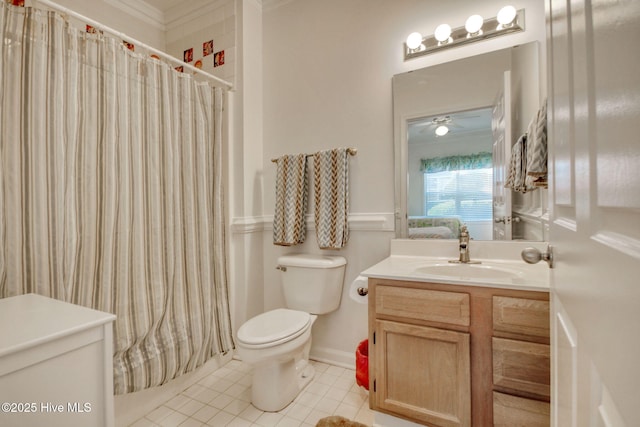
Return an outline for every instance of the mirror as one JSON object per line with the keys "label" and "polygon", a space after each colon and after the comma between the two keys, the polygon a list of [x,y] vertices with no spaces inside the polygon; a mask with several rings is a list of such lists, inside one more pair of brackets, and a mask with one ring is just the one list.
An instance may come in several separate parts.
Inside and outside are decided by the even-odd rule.
{"label": "mirror", "polygon": [[396,238],[424,238],[457,239],[461,223],[466,224],[473,240],[545,240],[548,226],[546,210],[547,190],[540,188],[523,194],[504,187],[511,147],[526,130],[545,97],[539,81],[540,72],[537,42],[527,44],[433,66],[393,76],[396,201]]}

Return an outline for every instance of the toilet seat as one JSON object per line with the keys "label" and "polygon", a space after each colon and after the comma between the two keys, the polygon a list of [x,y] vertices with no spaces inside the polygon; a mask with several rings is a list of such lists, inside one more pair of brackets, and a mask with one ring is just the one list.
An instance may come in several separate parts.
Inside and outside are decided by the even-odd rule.
{"label": "toilet seat", "polygon": [[246,347],[255,348],[263,348],[277,345],[284,342],[289,341],[301,335],[310,327],[311,321],[311,317],[309,313],[297,310],[283,309],[276,309],[261,314],[249,320],[242,325],[238,331],[237,337],[240,344]]}

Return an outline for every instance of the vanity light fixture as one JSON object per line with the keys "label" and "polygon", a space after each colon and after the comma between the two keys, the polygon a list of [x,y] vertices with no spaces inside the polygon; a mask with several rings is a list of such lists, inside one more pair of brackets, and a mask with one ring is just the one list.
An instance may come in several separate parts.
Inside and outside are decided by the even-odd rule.
{"label": "vanity light fixture", "polygon": [[[448,43],[452,41],[451,37],[452,28],[447,24],[442,24],[435,28],[434,35],[435,39],[438,41],[438,45],[442,45]],[[422,45],[422,38],[420,42]]]}
{"label": "vanity light fixture", "polygon": [[419,49],[422,45],[422,41],[423,37],[421,33],[417,32],[412,32],[407,38],[406,42],[407,48],[413,51],[419,50]]}
{"label": "vanity light fixture", "polygon": [[474,37],[478,36],[482,34],[482,28],[484,24],[484,18],[480,15],[472,15],[466,20],[465,25],[465,29],[467,32],[467,38]]}
{"label": "vanity light fixture", "polygon": [[404,61],[438,51],[440,49],[457,46],[525,30],[525,20],[524,9],[517,10],[512,6],[504,6],[498,13],[496,17],[484,19],[479,15],[473,15],[468,18],[464,26],[453,29],[447,24],[442,24],[437,27],[432,36],[422,37],[421,33],[413,32],[407,39],[404,45]]}
{"label": "vanity light fixture", "polygon": [[510,5],[506,5],[500,10],[497,15],[497,20],[499,24],[502,28],[507,28],[514,24],[512,23],[516,17],[517,13],[516,8]]}

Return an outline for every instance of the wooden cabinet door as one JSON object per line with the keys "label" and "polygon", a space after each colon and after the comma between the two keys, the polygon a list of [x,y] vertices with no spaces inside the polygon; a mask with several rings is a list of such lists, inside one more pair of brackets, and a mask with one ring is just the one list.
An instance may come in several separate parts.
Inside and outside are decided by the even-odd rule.
{"label": "wooden cabinet door", "polygon": [[375,321],[376,341],[374,345],[375,359],[375,409],[386,411],[437,427],[462,427],[471,425],[470,356],[470,335],[465,333],[382,320]]}

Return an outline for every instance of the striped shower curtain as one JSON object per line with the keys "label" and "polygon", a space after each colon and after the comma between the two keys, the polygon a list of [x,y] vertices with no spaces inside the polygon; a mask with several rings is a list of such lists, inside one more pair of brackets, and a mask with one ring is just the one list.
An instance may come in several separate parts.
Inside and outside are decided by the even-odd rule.
{"label": "striped shower curtain", "polygon": [[114,328],[114,393],[121,394],[159,385],[197,367],[216,354],[222,354],[232,349],[226,270],[221,161],[223,91],[204,84],[147,55],[130,52],[121,41],[75,29],[57,13],[11,6],[0,0],[1,55],[0,60],[0,298],[32,292],[118,315]]}

